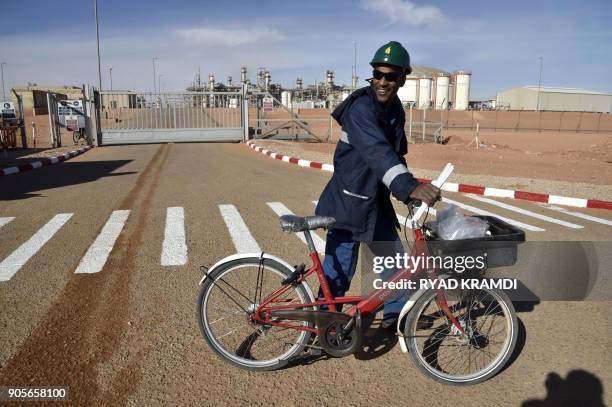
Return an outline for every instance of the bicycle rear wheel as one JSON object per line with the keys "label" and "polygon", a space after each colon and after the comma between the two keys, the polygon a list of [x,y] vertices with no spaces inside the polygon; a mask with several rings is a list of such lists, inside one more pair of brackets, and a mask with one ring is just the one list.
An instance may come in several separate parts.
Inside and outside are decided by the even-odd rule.
{"label": "bicycle rear wheel", "polygon": [[503,291],[485,288],[466,290],[445,290],[449,308],[467,335],[463,335],[450,321],[436,302],[436,290],[431,290],[426,292],[415,304],[406,321],[404,333],[411,356],[421,371],[440,382],[456,385],[475,384],[486,380],[500,371],[511,356],[517,341],[518,325],[514,308],[511,301]]}
{"label": "bicycle rear wheel", "polygon": [[[264,258],[260,266],[260,257],[254,257],[235,260],[227,263],[212,271],[204,282],[200,291],[197,308],[197,315],[201,331],[208,344],[222,359],[236,366],[249,370],[274,370],[286,365],[290,359],[300,353],[310,338],[310,332],[270,325],[264,325],[252,322],[249,317],[255,310],[263,298],[281,286],[281,282],[293,271],[271,259]],[[280,297],[284,304],[301,304],[315,301],[303,285],[292,287]],[[286,322],[295,325],[310,325],[305,322],[275,320],[275,322]]]}

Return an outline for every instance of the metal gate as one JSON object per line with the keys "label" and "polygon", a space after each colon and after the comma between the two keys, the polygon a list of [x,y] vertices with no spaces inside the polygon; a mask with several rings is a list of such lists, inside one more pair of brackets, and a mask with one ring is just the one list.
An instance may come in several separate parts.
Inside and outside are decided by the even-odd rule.
{"label": "metal gate", "polygon": [[186,92],[140,93],[124,91],[104,91],[100,93],[99,110],[99,120],[101,128],[101,145],[120,144],[174,142],[239,141],[245,137],[244,122],[248,112],[244,111],[244,92]]}

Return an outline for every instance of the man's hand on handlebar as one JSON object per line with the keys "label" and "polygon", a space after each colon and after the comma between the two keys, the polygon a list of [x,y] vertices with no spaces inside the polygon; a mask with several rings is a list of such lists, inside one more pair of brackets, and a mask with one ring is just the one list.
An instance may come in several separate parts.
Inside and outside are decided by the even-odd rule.
{"label": "man's hand on handlebar", "polygon": [[410,198],[421,201],[432,207],[436,201],[441,200],[441,193],[440,189],[431,184],[427,183],[428,184],[419,184],[413,191],[410,195]]}

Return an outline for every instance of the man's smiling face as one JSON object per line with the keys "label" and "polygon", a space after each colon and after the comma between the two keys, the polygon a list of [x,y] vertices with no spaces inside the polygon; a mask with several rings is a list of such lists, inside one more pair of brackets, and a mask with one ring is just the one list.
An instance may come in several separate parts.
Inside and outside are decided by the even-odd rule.
{"label": "man's smiling face", "polygon": [[385,76],[379,79],[373,76],[372,84],[378,101],[388,106],[394,98],[399,88],[405,84],[405,78],[404,71],[402,68],[392,65],[378,64],[374,66],[374,70],[384,74],[390,74],[390,76],[396,76],[398,80],[390,80]]}

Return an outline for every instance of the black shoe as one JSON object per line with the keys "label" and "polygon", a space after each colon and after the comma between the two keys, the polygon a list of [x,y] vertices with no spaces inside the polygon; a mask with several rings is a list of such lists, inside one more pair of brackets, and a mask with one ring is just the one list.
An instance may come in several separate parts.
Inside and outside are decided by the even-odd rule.
{"label": "black shoe", "polygon": [[391,315],[383,318],[382,323],[381,321],[380,326],[382,329],[395,330],[398,320],[398,316],[397,314],[393,314]]}

